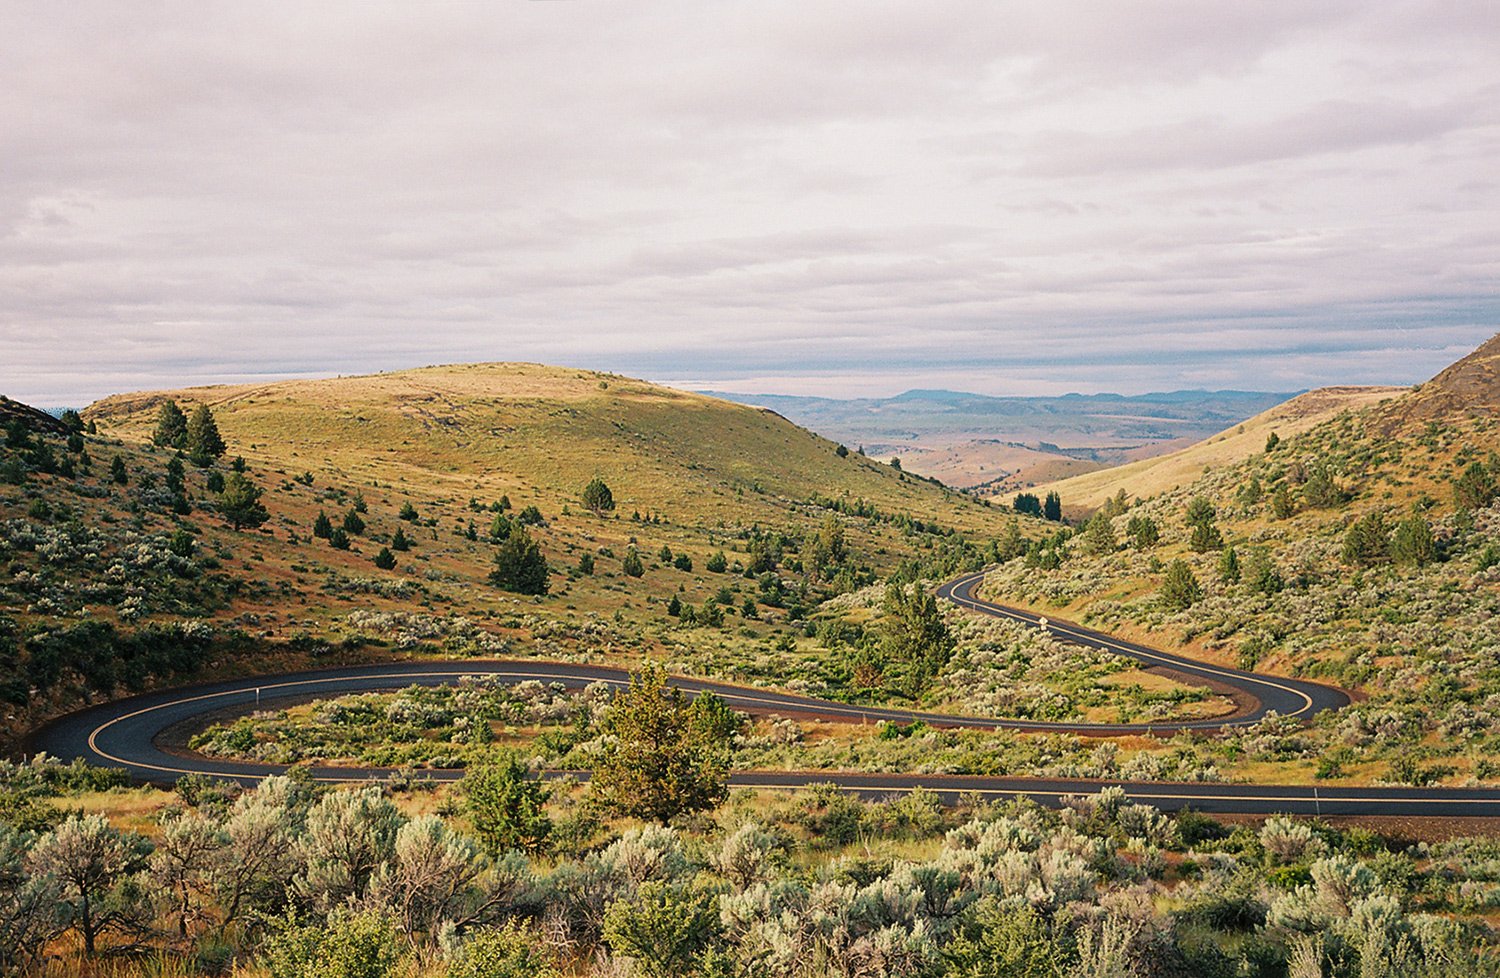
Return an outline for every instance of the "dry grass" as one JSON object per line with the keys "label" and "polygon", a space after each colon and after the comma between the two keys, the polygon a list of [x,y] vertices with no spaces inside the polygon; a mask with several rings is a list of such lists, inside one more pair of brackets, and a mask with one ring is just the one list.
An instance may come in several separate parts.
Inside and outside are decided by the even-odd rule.
{"label": "dry grass", "polygon": [[165,397],[210,404],[228,441],[254,463],[361,485],[397,486],[420,505],[423,497],[459,495],[493,499],[505,494],[552,509],[576,503],[579,490],[593,475],[602,475],[614,490],[620,512],[657,512],[700,527],[773,518],[786,501],[821,495],[869,499],[882,509],[933,518],[966,530],[994,531],[998,519],[977,503],[855,455],[838,459],[834,444],[763,410],[605,374],[536,365],[500,363],[431,368],[359,377],[120,395],[97,402],[86,412],[110,433],[141,442],[149,436],[156,406]]}
{"label": "dry grass", "polygon": [[1132,498],[1146,498],[1192,484],[1208,469],[1234,464],[1264,450],[1267,437],[1273,432],[1283,439],[1302,433],[1346,410],[1356,410],[1402,394],[1407,388],[1385,387],[1330,387],[1308,392],[1208,439],[1174,453],[1039,485],[1033,490],[1039,497],[1050,491],[1059,492],[1066,513],[1075,515],[1096,509],[1122,489]]}

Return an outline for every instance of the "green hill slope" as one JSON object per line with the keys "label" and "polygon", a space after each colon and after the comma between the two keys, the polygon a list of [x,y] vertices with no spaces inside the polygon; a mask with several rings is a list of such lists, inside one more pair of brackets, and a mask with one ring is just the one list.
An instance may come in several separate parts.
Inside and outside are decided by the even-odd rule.
{"label": "green hill slope", "polygon": [[[84,412],[93,432],[35,433],[18,423],[0,446],[0,698],[13,706],[3,725],[13,730],[86,699],[219,673],[265,671],[279,665],[422,654],[528,654],[634,662],[651,655],[679,670],[778,683],[823,669],[810,622],[826,601],[898,572],[934,576],[981,564],[1010,514],[821,440],[772,413],[610,375],[530,365],[488,364],[329,380],[130,394],[107,398]],[[225,457],[201,468],[175,449],[152,444],[157,414],[169,398],[188,412],[207,405],[229,449]],[[506,541],[524,530],[549,566],[546,595],[517,594],[490,580]],[[238,460],[262,495],[265,521],[236,530],[220,491]],[[616,508],[597,513],[584,506],[581,491],[597,476],[612,489]]]}
{"label": "green hill slope", "polygon": [[1388,387],[1328,387],[1304,393],[1197,443],[1172,453],[1048,482],[1028,491],[1040,496],[1057,491],[1068,515],[1088,515],[1121,490],[1134,499],[1152,496],[1190,484],[1209,469],[1237,463],[1261,451],[1273,431],[1282,439],[1307,431],[1345,411],[1363,408],[1400,395],[1406,388]]}
{"label": "green hill slope", "polygon": [[[1327,418],[1296,434],[1283,427],[1277,443],[1228,460],[1131,502],[1124,511],[1111,504],[1076,534],[1067,533],[993,573],[989,585],[992,596],[1056,611],[1100,627],[1181,646],[1226,664],[1321,678],[1358,690],[1369,699],[1349,710],[1322,718],[1314,735],[1272,729],[1251,751],[1261,762],[1296,760],[1312,775],[1323,751],[1336,750],[1342,775],[1394,780],[1500,778],[1500,769],[1482,759],[1500,743],[1500,674],[1494,666],[1500,647],[1500,512],[1494,487],[1500,480],[1500,385],[1495,369],[1499,337],[1414,390]],[[1087,476],[1098,499],[1141,493],[1137,470]],[[1178,562],[1193,575],[1198,592],[1167,589],[1168,570]]]}

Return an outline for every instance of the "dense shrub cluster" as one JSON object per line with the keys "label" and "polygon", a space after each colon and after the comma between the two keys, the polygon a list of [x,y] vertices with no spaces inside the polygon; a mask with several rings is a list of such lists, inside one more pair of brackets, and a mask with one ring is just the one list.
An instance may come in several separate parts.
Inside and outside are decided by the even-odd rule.
{"label": "dense shrub cluster", "polygon": [[[549,858],[485,851],[457,816],[409,815],[377,786],[320,790],[301,777],[272,777],[250,792],[193,780],[178,787],[181,803],[162,810],[148,838],[95,816],[67,815],[35,828],[0,824],[0,879],[16,881],[0,891],[0,967],[24,971],[67,934],[86,957],[133,947],[162,949],[204,973],[257,962],[273,975],[454,976],[620,975],[893,976],[1243,976],[1302,975],[1445,978],[1497,974],[1484,924],[1468,917],[1490,906],[1499,862],[1492,843],[1463,841],[1391,851],[1374,835],[1283,819],[1233,831],[1198,815],[1170,819],[1113,791],[1064,800],[1060,812],[1023,804],[945,809],[921,790],[879,803],[863,803],[829,786],[771,800],[737,799],[714,817],[698,816],[675,826],[626,826],[565,844]],[[96,788],[82,772],[46,764],[0,771],[0,779]]]}

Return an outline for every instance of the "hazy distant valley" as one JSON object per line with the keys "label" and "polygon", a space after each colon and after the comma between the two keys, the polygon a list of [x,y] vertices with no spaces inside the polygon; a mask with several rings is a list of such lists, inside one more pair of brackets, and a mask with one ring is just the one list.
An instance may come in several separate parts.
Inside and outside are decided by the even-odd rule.
{"label": "hazy distant valley", "polygon": [[1291,393],[1189,390],[1138,395],[1070,394],[1054,397],[1000,397],[943,390],[912,390],[891,397],[846,399],[765,394],[709,393],[735,402],[769,408],[797,424],[880,459],[899,457],[904,468],[957,487],[997,494],[1168,453],[1208,437],[1290,399]]}

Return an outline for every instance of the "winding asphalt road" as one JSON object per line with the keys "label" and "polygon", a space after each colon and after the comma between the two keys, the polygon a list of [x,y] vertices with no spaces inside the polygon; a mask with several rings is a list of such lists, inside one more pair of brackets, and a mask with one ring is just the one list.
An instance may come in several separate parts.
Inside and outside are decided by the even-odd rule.
{"label": "winding asphalt road", "polygon": [[[205,715],[350,693],[452,683],[471,676],[510,682],[536,680],[576,689],[597,682],[618,688],[628,683],[628,672],[612,668],[542,661],[465,660],[382,664],[294,673],[164,690],[93,707],[65,716],[32,734],[26,749],[125,769],[142,782],[169,783],[186,774],[201,774],[251,783],[285,768],[174,751],[163,746],[163,732],[201,722]],[[787,790],[834,781],[848,792],[875,799],[923,786],[951,803],[966,794],[987,798],[1029,797],[1044,804],[1057,804],[1060,796],[1092,793],[1107,785],[1121,785],[1131,799],[1169,811],[1188,807],[1212,813],[1458,817],[1500,817],[1500,789],[1371,788],[1111,781],[931,774],[905,775],[834,772],[751,771],[732,774],[731,786]],[[1079,626],[984,601],[975,593],[984,576],[974,573],[941,586],[938,595],[974,612],[1041,628],[1069,643],[1118,653],[1233,692],[1243,708],[1229,719],[1174,723],[1101,725],[1003,720],[858,706],[705,680],[674,678],[671,683],[692,694],[711,691],[744,712],[862,723],[924,721],[933,726],[1068,732],[1087,735],[1160,734],[1254,723],[1271,712],[1302,718],[1349,703],[1347,693],[1319,684],[1228,669],[1175,656]],[[319,780],[341,782],[385,779],[396,773],[393,769],[313,766],[310,773]],[[441,782],[461,778],[462,771],[436,770],[421,772]]]}

